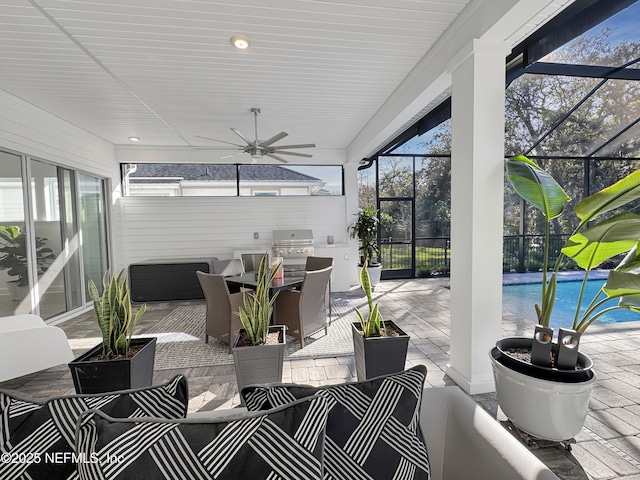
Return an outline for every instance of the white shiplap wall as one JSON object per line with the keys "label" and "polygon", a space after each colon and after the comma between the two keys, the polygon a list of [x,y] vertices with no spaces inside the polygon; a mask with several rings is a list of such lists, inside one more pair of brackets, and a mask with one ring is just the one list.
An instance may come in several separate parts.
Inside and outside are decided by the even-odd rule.
{"label": "white shiplap wall", "polygon": [[[200,256],[215,256],[219,258],[233,258],[233,250],[246,250],[271,247],[273,229],[307,228],[312,229],[317,243],[325,243],[327,235],[333,235],[336,243],[348,242],[345,196],[300,197],[124,197],[118,199],[114,212],[114,237],[116,248],[122,255],[119,259],[123,266],[146,259]],[[258,231],[259,239],[254,239],[253,233]]]}
{"label": "white shiplap wall", "polygon": [[51,161],[63,166],[77,169],[103,177],[117,179],[119,175],[118,165],[115,159],[114,145],[94,135],[16,97],[0,89],[0,147],[31,155],[41,159]]}

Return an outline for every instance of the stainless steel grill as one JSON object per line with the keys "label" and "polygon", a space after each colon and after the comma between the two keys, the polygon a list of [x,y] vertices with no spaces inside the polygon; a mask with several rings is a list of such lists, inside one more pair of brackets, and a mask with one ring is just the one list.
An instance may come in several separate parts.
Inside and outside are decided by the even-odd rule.
{"label": "stainless steel grill", "polygon": [[306,257],[314,255],[314,241],[312,229],[300,229],[298,230],[273,230],[273,238],[272,257],[283,257],[283,267],[286,272],[304,272],[306,261]]}

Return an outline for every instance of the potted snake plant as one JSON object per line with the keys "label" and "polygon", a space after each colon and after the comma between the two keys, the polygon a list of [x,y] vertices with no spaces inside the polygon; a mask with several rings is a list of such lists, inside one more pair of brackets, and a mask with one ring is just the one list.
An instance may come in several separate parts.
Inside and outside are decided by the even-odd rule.
{"label": "potted snake plant", "polygon": [[278,272],[279,264],[269,268],[267,262],[267,255],[261,259],[256,279],[256,290],[243,292],[243,300],[238,312],[243,328],[239,330],[232,345],[236,377],[239,391],[246,385],[276,382],[282,382],[284,354],[286,342],[285,325],[270,325],[273,309],[278,293],[271,294],[271,287],[272,281]]}
{"label": "potted snake plant", "polygon": [[133,332],[139,320],[146,310],[146,304],[142,305],[134,315],[132,308],[129,289],[123,268],[115,277],[107,269],[102,280],[103,291],[101,295],[92,279],[88,283],[88,291],[94,303],[94,311],[102,336],[102,343],[94,347],[69,363],[76,392],[80,394],[93,393],[101,393],[119,390],[152,386],[156,343],[156,337],[140,338],[132,338]]}
{"label": "potted snake plant", "polygon": [[[562,213],[570,198],[554,178],[527,157],[519,155],[507,160],[507,176],[515,191],[526,201],[541,211],[545,221],[545,234],[540,303],[532,308],[537,325],[530,337],[507,337],[499,340],[490,353],[495,379],[498,402],[503,412],[518,428],[535,437],[557,441],[569,440],[579,433],[585,422],[592,385],[596,378],[590,357],[579,351],[580,336],[599,316],[608,311],[619,309],[640,311],[640,216],[624,209],[630,203],[640,198],[640,170],[577,203],[573,209],[579,220],[577,227],[563,247],[552,267],[549,261],[550,221]],[[572,327],[554,332],[551,325],[556,297],[557,273],[569,258],[585,271],[580,289]],[[585,299],[585,291],[590,271],[602,264],[620,256],[625,256],[615,269],[610,270],[606,282],[594,298]]]}
{"label": "potted snake plant", "polygon": [[367,255],[360,271],[360,283],[367,299],[368,310],[366,314],[356,307],[356,312],[360,321],[352,323],[352,331],[357,375],[358,381],[404,370],[410,336],[390,320],[384,321],[379,309],[379,304],[373,302],[372,287],[366,263]]}

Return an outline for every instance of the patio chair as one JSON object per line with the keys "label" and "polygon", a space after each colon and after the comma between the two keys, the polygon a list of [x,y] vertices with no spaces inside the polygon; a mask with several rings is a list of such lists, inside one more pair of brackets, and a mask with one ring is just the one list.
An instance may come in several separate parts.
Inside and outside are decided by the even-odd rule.
{"label": "patio chair", "polygon": [[[322,257],[308,256],[306,260],[305,271],[314,271],[322,269],[333,266],[333,257]],[[331,301],[331,278],[328,283],[325,295],[325,304],[327,308],[329,317],[329,326],[331,323],[332,312]]]}
{"label": "patio chair", "polygon": [[276,300],[276,315],[278,323],[287,325],[287,334],[300,338],[301,348],[304,348],[304,339],[324,328],[326,335],[328,326],[327,319],[327,310],[325,300],[326,289],[331,275],[332,267],[328,267],[320,270],[305,272],[305,276],[300,290],[284,290],[280,292]]}
{"label": "patio chair", "polygon": [[208,274],[201,271],[196,271],[197,275],[201,285],[206,301],[205,343],[208,343],[209,335],[229,344],[229,351],[231,354],[231,346],[234,340],[234,335],[242,326],[240,318],[237,314],[242,303],[242,293],[230,293],[223,275],[219,274]]}
{"label": "patio chair", "polygon": [[241,258],[232,258],[234,259],[218,260],[212,262],[213,274],[219,274],[225,276],[232,276],[241,275],[245,272]]}
{"label": "patio chair", "polygon": [[257,254],[250,253],[248,254],[243,253],[241,256],[245,272],[257,272],[259,268],[260,263],[263,257],[267,256],[267,253]]}

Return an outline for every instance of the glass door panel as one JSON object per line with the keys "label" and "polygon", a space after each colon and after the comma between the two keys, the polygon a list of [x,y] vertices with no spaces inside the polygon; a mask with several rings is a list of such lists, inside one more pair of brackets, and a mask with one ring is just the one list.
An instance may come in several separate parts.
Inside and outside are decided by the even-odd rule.
{"label": "glass door panel", "polygon": [[80,244],[80,236],[77,224],[76,191],[75,173],[66,169],[58,168],[61,180],[63,204],[62,207],[64,213],[63,220],[63,230],[65,261],[64,272],[65,270],[65,290],[67,311],[82,305],[82,290]]}
{"label": "glass door panel", "polygon": [[93,280],[97,285],[101,285],[102,277],[108,266],[108,249],[105,184],[103,180],[82,173],[78,174],[79,186],[80,212],[80,224],[82,235],[82,248],[85,290],[89,279]]}
{"label": "glass door panel", "polygon": [[48,319],[82,305],[82,283],[80,267],[80,240],[77,226],[75,180],[74,172],[66,169],[35,160],[31,160],[31,181],[38,278],[38,312],[44,319]]}
{"label": "glass door panel", "polygon": [[37,249],[38,293],[39,314],[45,319],[49,318],[66,311],[66,304],[64,278],[63,243],[62,227],[60,219],[60,202],[58,174],[57,167],[35,160],[30,160],[31,174],[32,205]]}
{"label": "glass door panel", "polygon": [[414,261],[413,254],[413,200],[386,200],[380,199],[380,222],[381,244],[381,258],[383,270],[383,278],[407,278],[413,276]]}
{"label": "glass door panel", "polygon": [[28,243],[26,239],[24,197],[21,168],[21,156],[0,151],[0,225],[1,229],[0,234],[0,316],[6,316],[21,313],[28,313],[31,309],[29,294],[29,280],[27,258]]}

